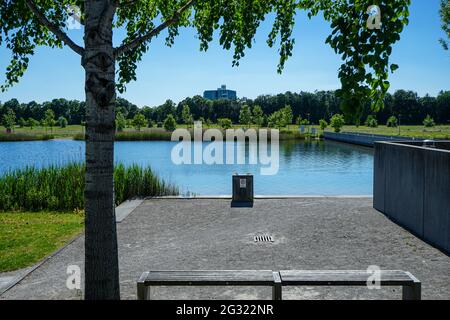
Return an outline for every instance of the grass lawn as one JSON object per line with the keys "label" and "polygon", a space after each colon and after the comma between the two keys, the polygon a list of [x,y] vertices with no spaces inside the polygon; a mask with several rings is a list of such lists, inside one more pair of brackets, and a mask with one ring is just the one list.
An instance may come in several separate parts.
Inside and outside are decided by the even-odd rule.
{"label": "grass lawn", "polygon": [[[79,133],[82,133],[84,129],[81,125],[68,125],[67,127],[63,128],[56,126],[51,129],[47,127],[47,130],[43,127],[38,126],[33,128],[25,127],[21,128],[17,125],[14,129],[14,133],[18,134],[35,135],[39,135],[52,134],[56,138],[70,138]],[[4,127],[0,126],[0,132],[4,133],[6,130]]]}
{"label": "grass lawn", "polygon": [[[28,135],[40,135],[51,134],[58,139],[64,138],[68,139],[83,136],[84,128],[80,125],[70,125],[65,128],[55,127],[52,130],[41,127],[36,127],[32,130],[27,127],[22,128],[16,127],[13,133]],[[400,126],[400,136],[423,138],[446,139],[450,139],[450,125],[440,125],[430,128],[426,128],[422,125],[410,126]],[[118,140],[170,140],[170,133],[162,128],[141,128],[140,132],[133,128],[127,127],[121,135],[119,134]],[[399,128],[390,128],[384,125],[373,128],[362,126],[357,127],[355,126],[347,125],[342,128],[342,132],[356,132],[395,136],[399,135]],[[292,131],[292,133],[299,133],[299,125],[290,125],[282,131]],[[221,128],[216,124],[209,126],[203,124],[203,129],[214,128]],[[308,128],[316,128],[317,132],[321,132],[317,125],[310,126],[305,126],[305,131]],[[183,124],[178,124],[176,128],[185,128],[188,126]],[[234,124],[233,129],[242,128],[242,126],[238,124]],[[6,129],[0,125],[0,133],[4,133]],[[326,131],[332,131],[332,128],[328,127]],[[250,128],[257,128],[254,124]],[[145,135],[151,135],[144,139]]]}
{"label": "grass lawn", "polygon": [[[434,127],[428,128],[424,128],[426,127],[418,125],[416,126],[400,126],[400,136],[423,138],[446,139],[450,139],[450,125],[438,125]],[[344,126],[342,129],[343,132],[355,132],[366,133],[395,136],[399,135],[399,128],[392,128],[385,126],[379,126],[376,128],[372,128],[364,126],[357,127],[355,126]],[[329,127],[328,130],[332,130]]]}
{"label": "grass lawn", "polygon": [[83,214],[69,213],[39,212],[0,212],[0,272],[11,271],[30,266],[37,262],[66,243],[82,231],[84,227],[84,218]]}

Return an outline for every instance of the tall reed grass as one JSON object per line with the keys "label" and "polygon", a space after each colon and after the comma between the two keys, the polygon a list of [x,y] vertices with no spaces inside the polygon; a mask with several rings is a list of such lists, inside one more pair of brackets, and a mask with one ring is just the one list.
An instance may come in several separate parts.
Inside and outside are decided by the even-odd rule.
{"label": "tall reed grass", "polygon": [[47,140],[54,139],[54,136],[50,134],[34,134],[14,133],[7,133],[9,134],[4,133],[0,133],[0,141],[4,142],[7,141],[30,141],[43,140]]}
{"label": "tall reed grass", "polygon": [[[171,141],[172,132],[166,131],[158,131],[143,131],[142,132],[136,131],[117,132],[115,135],[115,141]],[[304,140],[310,137],[310,133],[301,133],[296,131],[286,130],[284,129],[279,132],[279,141],[288,140]],[[85,135],[80,133],[73,137],[74,140],[85,140]],[[226,137],[226,132],[222,129],[218,129],[222,132],[224,141],[225,141]],[[188,129],[191,135],[191,140],[194,137],[192,129]],[[268,134],[266,139],[271,140],[271,134]],[[323,134],[319,132],[319,137],[323,137]],[[258,132],[261,129],[257,129]]]}
{"label": "tall reed grass", "polygon": [[[0,211],[20,211],[24,210],[31,211],[47,210],[54,211],[70,211],[84,208],[85,165],[80,163],[71,163],[66,165],[43,168],[28,167],[8,172],[0,177]],[[152,172],[151,167],[141,167],[137,165],[125,166],[121,164],[117,164],[114,173],[115,183],[115,200],[116,206],[129,198],[170,195],[178,195],[178,188],[165,182]]]}
{"label": "tall reed grass", "polygon": [[144,131],[140,132],[136,131],[138,132],[117,132],[115,135],[115,140],[118,141],[170,141],[172,132],[166,131],[152,131],[148,132]]}
{"label": "tall reed grass", "polygon": [[[116,132],[115,135],[115,141],[171,141],[171,132],[159,130],[160,131],[144,131],[140,132],[138,131]],[[81,133],[74,135],[73,140],[85,140],[85,135]]]}

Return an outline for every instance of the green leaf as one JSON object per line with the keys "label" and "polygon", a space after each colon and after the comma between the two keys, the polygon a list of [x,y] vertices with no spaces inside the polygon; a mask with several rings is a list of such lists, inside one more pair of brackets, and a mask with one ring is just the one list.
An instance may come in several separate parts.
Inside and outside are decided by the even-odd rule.
{"label": "green leaf", "polygon": [[397,71],[396,70],[400,67],[396,64],[391,64],[390,68],[391,70],[391,72]]}

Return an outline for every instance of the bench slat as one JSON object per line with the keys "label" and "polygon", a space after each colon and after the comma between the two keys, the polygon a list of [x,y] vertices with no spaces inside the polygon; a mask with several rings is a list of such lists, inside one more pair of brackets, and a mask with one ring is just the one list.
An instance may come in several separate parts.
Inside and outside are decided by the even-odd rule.
{"label": "bench slat", "polygon": [[[283,285],[300,285],[323,286],[331,285],[335,286],[339,285],[346,286],[365,286],[371,274],[360,270],[309,270],[282,270],[280,273]],[[414,281],[407,272],[397,270],[380,270],[380,285],[385,286],[397,286],[410,285],[414,283]]]}
{"label": "bench slat", "polygon": [[197,270],[195,271],[149,271],[144,280],[145,285],[160,285],[165,286],[198,285],[203,286],[208,285],[212,286],[225,284],[229,285],[250,286],[262,286],[273,285],[273,272],[270,270],[241,270],[237,271],[231,270],[204,270],[206,271]]}

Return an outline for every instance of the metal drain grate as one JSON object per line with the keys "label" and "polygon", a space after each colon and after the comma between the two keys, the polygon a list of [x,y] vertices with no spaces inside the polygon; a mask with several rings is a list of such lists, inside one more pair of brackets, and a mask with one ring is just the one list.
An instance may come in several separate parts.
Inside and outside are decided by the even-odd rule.
{"label": "metal drain grate", "polygon": [[254,241],[257,242],[274,242],[273,236],[265,234],[261,234],[263,235],[255,235],[254,237]]}

